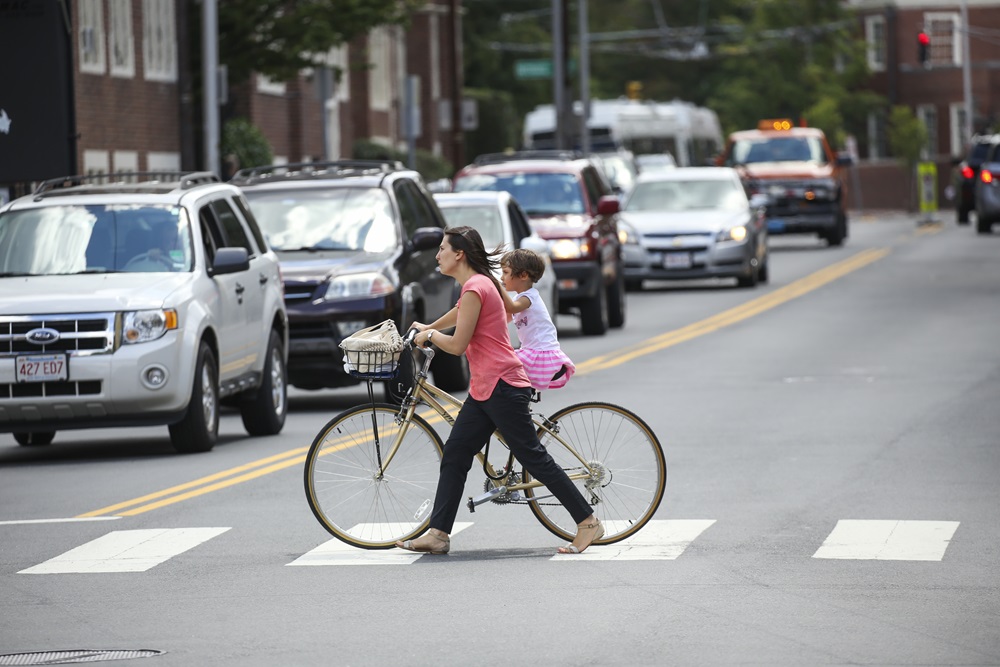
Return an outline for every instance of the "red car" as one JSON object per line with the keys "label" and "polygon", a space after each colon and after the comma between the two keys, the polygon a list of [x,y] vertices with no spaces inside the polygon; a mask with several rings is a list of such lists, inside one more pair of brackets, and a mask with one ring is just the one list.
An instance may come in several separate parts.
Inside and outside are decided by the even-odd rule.
{"label": "red car", "polygon": [[584,335],[603,335],[609,327],[623,327],[626,312],[624,271],[618,229],[619,202],[605,176],[590,159],[575,151],[524,151],[526,152],[483,155],[457,173],[454,179],[454,191],[507,191],[520,203],[537,234],[548,242],[559,289],[559,309],[561,313],[578,313],[581,319],[581,329]]}

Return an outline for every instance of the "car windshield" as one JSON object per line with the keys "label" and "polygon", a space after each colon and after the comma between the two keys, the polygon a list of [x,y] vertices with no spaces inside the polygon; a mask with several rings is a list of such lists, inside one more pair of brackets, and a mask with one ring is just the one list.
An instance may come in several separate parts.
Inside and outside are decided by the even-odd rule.
{"label": "car windshield", "polygon": [[579,182],[573,174],[561,173],[518,172],[501,174],[473,174],[456,179],[455,191],[505,191],[513,195],[528,215],[581,214],[586,212],[582,191]]}
{"label": "car windshield", "polygon": [[193,258],[190,226],[184,209],[171,206],[125,205],[66,205],[8,211],[0,216],[0,276],[26,276],[129,272],[175,272],[192,270]]}
{"label": "car windshield", "polygon": [[484,245],[488,249],[494,248],[504,243],[503,224],[499,209],[494,205],[477,205],[442,206],[441,210],[449,227],[469,226],[475,228],[481,235]]}
{"label": "car windshield", "polygon": [[624,205],[623,210],[632,212],[643,211],[679,211],[717,209],[735,211],[744,209],[748,206],[745,193],[736,182],[729,180],[673,180],[638,182]]}
{"label": "car windshield", "polygon": [[378,188],[313,188],[290,191],[245,191],[251,210],[272,249],[279,251],[320,251],[324,250],[382,252],[398,246],[398,234],[389,198],[386,192]]}
{"label": "car windshield", "polygon": [[805,161],[822,164],[827,162],[822,143],[817,137],[790,137],[766,137],[736,141],[732,148],[731,155],[727,162],[731,164],[745,164],[767,162],[801,162]]}

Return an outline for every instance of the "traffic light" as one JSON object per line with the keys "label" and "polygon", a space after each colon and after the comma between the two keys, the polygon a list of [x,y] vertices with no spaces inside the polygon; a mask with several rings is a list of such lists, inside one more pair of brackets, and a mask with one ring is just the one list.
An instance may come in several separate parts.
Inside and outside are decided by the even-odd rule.
{"label": "traffic light", "polygon": [[626,86],[626,91],[628,99],[633,100],[641,99],[642,87],[643,89],[642,83],[638,81],[629,81]]}
{"label": "traffic light", "polygon": [[919,62],[922,66],[927,67],[928,63],[930,48],[930,38],[925,31],[921,30],[918,34],[918,58]]}

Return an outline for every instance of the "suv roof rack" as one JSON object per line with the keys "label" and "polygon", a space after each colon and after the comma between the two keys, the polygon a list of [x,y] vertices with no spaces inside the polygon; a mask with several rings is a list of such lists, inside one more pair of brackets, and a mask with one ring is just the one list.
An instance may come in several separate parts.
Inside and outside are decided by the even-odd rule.
{"label": "suv roof rack", "polygon": [[554,150],[528,150],[499,153],[489,153],[480,155],[475,158],[473,164],[480,165],[493,164],[516,160],[575,160],[585,158],[585,154],[577,150]]}
{"label": "suv roof rack", "polygon": [[33,192],[36,202],[44,197],[88,193],[165,193],[180,189],[187,189],[201,185],[220,182],[218,176],[211,172],[194,172],[161,171],[157,172],[120,172],[105,174],[74,175],[45,180]]}
{"label": "suv roof rack", "polygon": [[406,169],[405,165],[395,160],[360,160],[349,160],[309,162],[254,167],[240,170],[230,179],[231,183],[245,185],[266,180],[303,180],[321,178],[328,178],[388,173]]}

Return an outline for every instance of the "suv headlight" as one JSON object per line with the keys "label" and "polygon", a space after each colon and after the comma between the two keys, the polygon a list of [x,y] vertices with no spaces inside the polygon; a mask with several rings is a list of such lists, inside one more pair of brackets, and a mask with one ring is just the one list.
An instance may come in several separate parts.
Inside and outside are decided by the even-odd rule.
{"label": "suv headlight", "polygon": [[621,220],[618,224],[618,235],[620,243],[623,245],[629,244],[636,245],[640,243],[640,236],[636,230],[631,225]]}
{"label": "suv headlight", "polygon": [[720,242],[729,241],[740,242],[746,239],[747,235],[747,228],[743,225],[739,225],[720,231],[717,235],[716,240]]}
{"label": "suv headlight", "polygon": [[168,331],[178,328],[178,319],[176,309],[158,309],[127,312],[123,313],[122,336],[123,343],[128,344],[147,342],[159,339]]}
{"label": "suv headlight", "polygon": [[550,252],[553,260],[562,260],[577,259],[588,256],[590,250],[590,243],[585,239],[559,239],[550,242]]}
{"label": "suv headlight", "polygon": [[336,300],[375,296],[389,294],[395,291],[395,287],[385,275],[375,272],[366,272],[336,276],[330,280],[323,299],[329,300]]}

